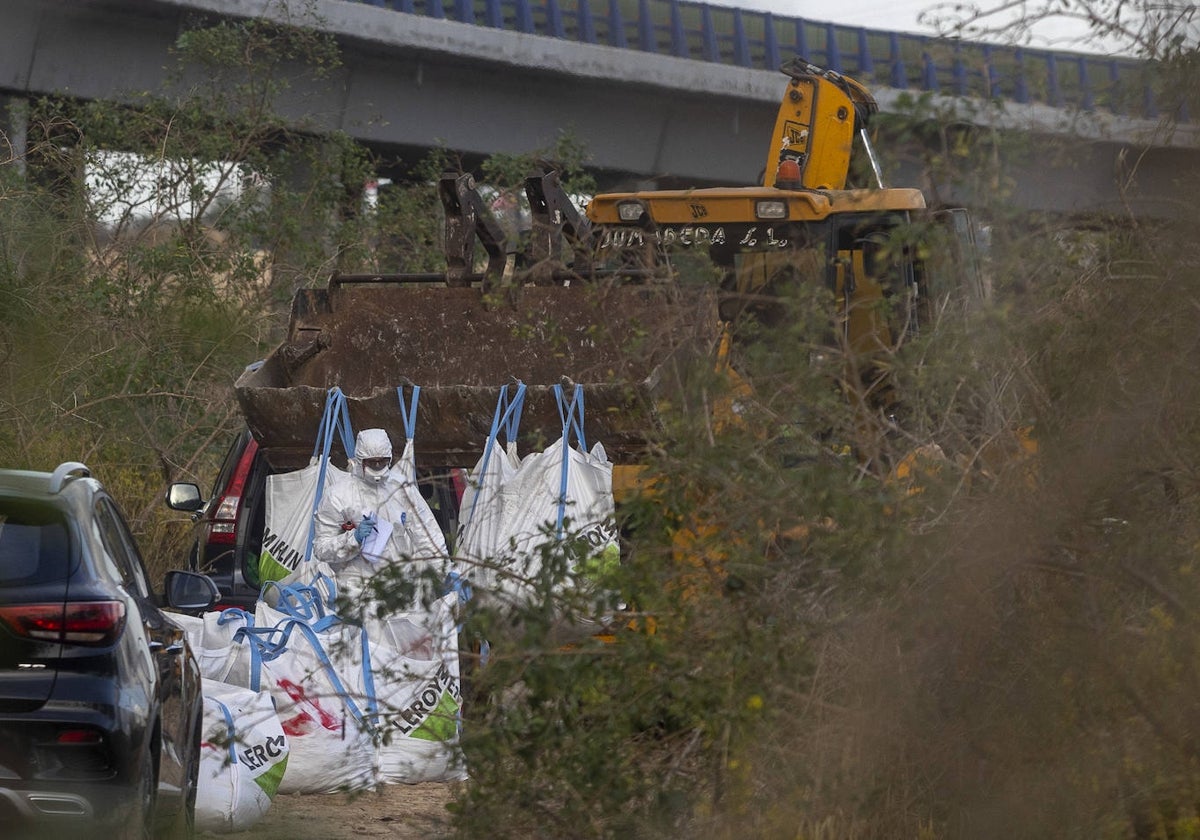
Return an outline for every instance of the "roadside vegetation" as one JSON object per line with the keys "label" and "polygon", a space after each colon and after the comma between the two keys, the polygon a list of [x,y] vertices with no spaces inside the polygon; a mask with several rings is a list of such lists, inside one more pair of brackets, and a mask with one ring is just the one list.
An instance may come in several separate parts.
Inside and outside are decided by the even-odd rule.
{"label": "roadside vegetation", "polygon": [[[855,412],[852,385],[838,381],[840,348],[820,341],[831,309],[824,289],[807,294],[737,362],[753,391],[735,393],[711,371],[692,371],[693,390],[667,416],[666,445],[650,464],[651,489],[620,509],[627,561],[604,581],[631,610],[617,643],[561,638],[562,620],[597,605],[566,603],[504,623],[482,611],[470,617],[463,636],[492,642],[489,663],[471,668],[463,743],[472,777],[452,807],[459,837],[1129,838],[1200,837],[1200,621],[1200,344],[1197,339],[1200,215],[1192,205],[1163,218],[1032,219],[1008,209],[1000,145],[1021,141],[940,125],[927,99],[884,126],[895,137],[921,136],[924,172],[936,183],[966,178],[993,202],[972,210],[991,230],[984,270],[994,296],[989,306],[950,308],[887,361],[903,400],[894,419]],[[284,124],[273,105],[289,91],[284,65],[320,76],[338,65],[336,46],[313,33],[248,22],[194,30],[181,38],[179,87],[136,108],[55,100],[30,103],[27,156],[0,162],[0,463],[47,470],[63,460],[84,460],[122,500],[155,575],[184,561],[189,528],[160,502],[169,480],[209,481],[238,418],[231,382],[280,339],[294,290],[324,283],[332,270],[439,270],[435,175],[460,164],[449,151],[413,162],[379,161],[348,139]],[[585,139],[563,137],[555,148],[484,163],[479,180],[513,188],[536,157],[562,164],[570,191],[590,192]],[[1183,91],[1197,92],[1195,31],[1150,53]],[[360,187],[383,168],[409,175],[368,209]],[[738,422],[714,422],[709,407],[736,398]]]}

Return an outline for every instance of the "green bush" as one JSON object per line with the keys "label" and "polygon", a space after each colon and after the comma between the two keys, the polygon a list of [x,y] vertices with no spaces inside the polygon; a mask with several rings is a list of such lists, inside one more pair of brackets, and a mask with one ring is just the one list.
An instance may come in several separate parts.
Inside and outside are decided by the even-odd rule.
{"label": "green bush", "polygon": [[[480,608],[466,615],[465,641],[489,640],[487,663],[468,655],[463,745],[472,775],[453,807],[459,837],[803,837],[808,838],[1195,837],[1200,759],[1196,738],[1200,520],[1195,267],[1198,263],[1195,208],[1182,208],[1177,219],[1042,220],[1013,216],[1000,201],[983,209],[994,233],[986,274],[995,296],[989,308],[950,310],[881,363],[903,400],[900,422],[861,408],[861,384],[844,373],[842,348],[813,337],[831,334],[829,293],[805,288],[780,324],[757,330],[734,360],[749,393],[701,366],[664,417],[661,446],[648,461],[643,491],[619,507],[625,562],[598,570],[614,600],[562,598],[509,616]],[[181,60],[211,71],[211,84],[134,108],[49,100],[32,104],[28,175],[0,166],[0,463],[48,469],[65,460],[84,460],[113,490],[130,516],[154,575],[183,562],[188,527],[159,501],[167,481],[208,479],[238,418],[230,387],[237,374],[278,340],[294,290],[324,281],[330,270],[439,269],[432,179],[453,161],[450,151],[409,167],[413,179],[365,213],[357,187],[379,163],[345,137],[310,135],[283,124],[270,107],[287,82],[271,71],[282,61],[304,56],[318,74],[337,62],[330,41],[255,21],[196,29],[180,40]],[[889,129],[927,146],[923,168],[1002,199],[1007,188],[999,147],[1010,139],[941,125],[928,100]],[[110,199],[139,180],[144,161],[107,152],[154,150],[174,163],[161,187],[171,200],[149,219]],[[581,148],[566,134],[553,156],[587,187]],[[612,639],[595,639],[581,619],[614,609],[624,603]],[[486,172],[512,184],[529,161],[497,157]],[[76,174],[85,168],[117,192],[85,191]],[[543,565],[553,571],[573,559],[569,541]],[[718,422],[712,407],[735,402],[738,422]],[[1186,76],[1195,58],[1186,52],[1168,69]]]}

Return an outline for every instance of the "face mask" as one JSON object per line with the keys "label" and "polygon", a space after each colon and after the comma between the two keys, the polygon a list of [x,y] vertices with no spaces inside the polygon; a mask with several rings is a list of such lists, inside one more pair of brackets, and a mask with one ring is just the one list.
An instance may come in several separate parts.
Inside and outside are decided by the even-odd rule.
{"label": "face mask", "polygon": [[371,458],[362,460],[363,474],[365,479],[376,484],[383,482],[387,475],[391,465],[390,459],[384,458]]}

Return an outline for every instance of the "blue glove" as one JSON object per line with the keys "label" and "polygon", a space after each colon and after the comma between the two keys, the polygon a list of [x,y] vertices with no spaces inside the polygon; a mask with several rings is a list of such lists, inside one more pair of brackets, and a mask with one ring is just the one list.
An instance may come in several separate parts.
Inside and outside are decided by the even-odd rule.
{"label": "blue glove", "polygon": [[354,531],[355,538],[359,544],[362,544],[375,528],[375,518],[373,514],[365,514],[356,527]]}

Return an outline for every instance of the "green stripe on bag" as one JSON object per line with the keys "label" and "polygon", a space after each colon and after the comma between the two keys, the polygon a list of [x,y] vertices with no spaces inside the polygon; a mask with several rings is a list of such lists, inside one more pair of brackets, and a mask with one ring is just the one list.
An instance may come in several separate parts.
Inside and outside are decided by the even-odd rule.
{"label": "green stripe on bag", "polygon": [[292,570],[275,558],[269,551],[264,549],[259,557],[258,566],[259,583],[282,580],[292,573]]}
{"label": "green stripe on bag", "polygon": [[274,799],[285,772],[288,760],[286,755],[282,760],[257,777],[254,780],[267,795],[268,797]]}
{"label": "green stripe on bag", "polygon": [[411,737],[425,740],[442,742],[455,740],[457,733],[457,722],[460,705],[449,691],[444,691],[437,705],[430,713],[424,722],[412,732]]}

